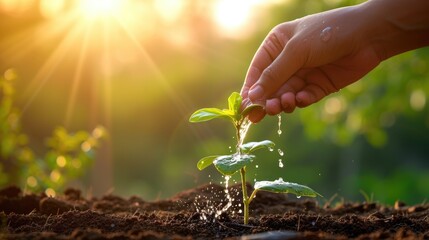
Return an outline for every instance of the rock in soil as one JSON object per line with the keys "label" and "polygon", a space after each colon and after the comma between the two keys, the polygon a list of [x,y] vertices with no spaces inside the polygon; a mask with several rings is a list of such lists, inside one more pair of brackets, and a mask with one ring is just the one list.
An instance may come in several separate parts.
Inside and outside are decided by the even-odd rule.
{"label": "rock in soil", "polygon": [[67,189],[63,195],[53,198],[40,194],[23,194],[20,188],[10,187],[0,190],[0,239],[231,239],[253,240],[266,239],[270,240],[279,239],[429,239],[429,203],[415,206],[408,206],[403,202],[391,207],[372,203],[347,203],[321,206],[312,199],[298,199],[282,194],[259,192],[250,206],[250,219],[248,225],[244,225],[239,203],[242,198],[239,184],[230,187],[229,192],[233,199],[233,204],[226,212],[219,211],[227,204],[223,186],[213,184],[202,186],[182,192],[171,198],[159,201],[150,202],[136,196],[126,199],[119,196],[109,195],[99,198],[84,199],[78,189]]}

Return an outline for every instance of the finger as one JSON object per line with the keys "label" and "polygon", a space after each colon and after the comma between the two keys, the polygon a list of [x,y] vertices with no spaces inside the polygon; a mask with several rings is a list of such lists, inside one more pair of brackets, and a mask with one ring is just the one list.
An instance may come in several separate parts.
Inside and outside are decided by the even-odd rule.
{"label": "finger", "polygon": [[266,114],[264,109],[260,108],[256,108],[250,112],[248,116],[248,119],[253,123],[257,123],[261,121],[264,118],[265,114]]}
{"label": "finger", "polygon": [[297,70],[303,66],[304,62],[303,57],[300,57],[300,53],[295,52],[298,50],[292,50],[289,44],[285,49],[273,63],[263,71],[260,78],[255,85],[253,85],[249,92],[249,97],[252,101],[263,100],[265,99],[277,91],[279,87],[281,87]]}
{"label": "finger", "polygon": [[277,98],[271,98],[273,99],[268,99],[266,102],[266,108],[265,110],[268,115],[276,115],[282,112],[282,107],[279,99]]}
{"label": "finger", "polygon": [[278,89],[278,91],[274,94],[271,96],[280,97],[285,93],[290,92],[296,93],[301,90],[305,87],[306,83],[303,78],[294,75]]}
{"label": "finger", "polygon": [[245,84],[249,88],[253,86],[260,78],[263,72],[267,67],[271,65],[274,60],[280,55],[289,39],[288,34],[286,34],[288,29],[286,24],[282,24],[274,28],[267,36],[257,51],[252,61],[247,74]]}
{"label": "finger", "polygon": [[281,103],[283,111],[287,113],[290,113],[294,111],[296,106],[295,99],[295,94],[292,92],[287,92],[281,96]]}
{"label": "finger", "polygon": [[324,97],[328,95],[328,94],[325,90],[318,86],[313,84],[310,84],[296,94],[296,105],[299,107],[305,107],[319,101],[320,100]]}
{"label": "finger", "polygon": [[[257,68],[259,67],[254,66],[252,61],[251,65],[248,70],[244,84],[241,89],[240,93],[243,98],[243,99],[248,98],[248,92],[252,85],[256,82],[260,75],[261,75],[262,71]],[[255,57],[256,59],[256,56]]]}

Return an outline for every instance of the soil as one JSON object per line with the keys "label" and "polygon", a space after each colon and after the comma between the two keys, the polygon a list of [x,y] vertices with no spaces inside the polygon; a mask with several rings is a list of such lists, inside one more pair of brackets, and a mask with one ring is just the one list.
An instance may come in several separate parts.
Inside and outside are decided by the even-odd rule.
{"label": "soil", "polygon": [[68,189],[60,196],[54,198],[41,194],[23,194],[19,188],[11,187],[0,190],[0,239],[244,239],[392,239],[429,239],[429,204],[410,206],[400,202],[391,207],[373,203],[352,203],[328,201],[322,206],[312,199],[298,198],[284,194],[260,192],[250,206],[250,219],[248,225],[243,225],[243,219],[239,205],[241,198],[239,186],[235,185],[229,189],[229,194],[233,199],[233,206],[221,214],[216,214],[216,209],[220,210],[226,203],[225,190],[222,186],[211,184],[182,192],[169,199],[149,202],[137,196],[133,196],[127,199],[113,195],[87,199],[81,196],[81,191],[74,189]]}

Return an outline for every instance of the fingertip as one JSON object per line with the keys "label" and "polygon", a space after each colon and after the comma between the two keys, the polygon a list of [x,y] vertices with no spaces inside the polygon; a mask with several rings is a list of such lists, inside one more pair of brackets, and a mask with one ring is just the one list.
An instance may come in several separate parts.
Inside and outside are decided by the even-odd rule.
{"label": "fingertip", "polygon": [[289,113],[290,113],[294,111],[296,106],[295,99],[295,94],[291,92],[287,92],[281,96],[281,105],[284,112]]}
{"label": "fingertip", "polygon": [[305,107],[313,103],[311,94],[305,91],[301,91],[296,94],[296,105],[299,107]]}
{"label": "fingertip", "polygon": [[257,108],[251,112],[248,116],[248,119],[253,123],[257,123],[261,121],[265,116],[266,113],[265,113],[264,109],[261,108]]}
{"label": "fingertip", "polygon": [[272,99],[268,99],[266,103],[266,108],[265,110],[268,115],[276,115],[282,112],[282,109],[280,101],[278,98],[274,98]]}

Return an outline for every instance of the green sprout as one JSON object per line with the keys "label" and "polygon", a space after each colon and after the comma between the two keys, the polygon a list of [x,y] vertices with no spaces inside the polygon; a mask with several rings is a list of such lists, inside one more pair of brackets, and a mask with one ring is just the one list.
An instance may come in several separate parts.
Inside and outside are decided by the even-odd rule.
{"label": "green sprout", "polygon": [[199,160],[197,164],[197,169],[202,170],[213,164],[220,173],[225,176],[230,176],[240,171],[241,178],[243,201],[244,224],[248,224],[249,214],[249,206],[258,191],[265,191],[277,193],[291,193],[299,196],[315,197],[322,196],[310,188],[306,186],[294,183],[286,182],[280,178],[274,181],[261,181],[255,182],[253,191],[249,196],[247,192],[246,181],[246,169],[254,160],[256,156],[251,154],[257,150],[267,148],[273,148],[275,144],[271,141],[267,140],[256,142],[243,143],[244,138],[251,123],[246,117],[252,109],[263,107],[262,105],[254,104],[250,105],[241,111],[242,96],[238,92],[233,92],[228,99],[229,109],[205,108],[198,110],[192,114],[189,120],[191,122],[203,122],[218,118],[228,120],[235,126],[237,144],[235,153],[228,155],[214,155],[205,157]]}

